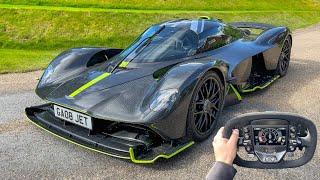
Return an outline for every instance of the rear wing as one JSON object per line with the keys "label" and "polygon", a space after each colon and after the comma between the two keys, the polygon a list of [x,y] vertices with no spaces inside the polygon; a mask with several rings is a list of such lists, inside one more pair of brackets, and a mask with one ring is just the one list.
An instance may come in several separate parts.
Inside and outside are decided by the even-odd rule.
{"label": "rear wing", "polygon": [[274,28],[277,27],[269,24],[260,23],[250,22],[233,22],[228,24],[237,28],[249,28],[260,29],[265,30]]}

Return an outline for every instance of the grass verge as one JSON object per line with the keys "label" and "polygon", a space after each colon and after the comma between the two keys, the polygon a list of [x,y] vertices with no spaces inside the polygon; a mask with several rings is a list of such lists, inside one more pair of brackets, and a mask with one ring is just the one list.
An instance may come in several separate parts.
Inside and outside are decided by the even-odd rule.
{"label": "grass verge", "polygon": [[[105,10],[101,11],[96,9],[95,10],[74,8],[69,12],[70,7],[62,7],[36,6],[22,5],[27,8],[4,5],[0,5],[0,73],[17,72],[25,72],[45,68],[52,58],[60,52],[71,47],[93,46],[114,47],[124,48],[147,27],[153,24],[166,20],[180,18],[196,18],[199,16],[204,15],[216,18],[220,18],[227,22],[238,21],[247,21],[268,23],[276,25],[282,25],[290,27],[292,30],[304,27],[320,22],[320,11],[283,11],[279,12],[271,11],[220,11],[188,12],[180,11],[177,13],[173,10],[168,11],[171,13],[162,13],[158,10],[153,10],[146,12],[138,9],[139,13],[130,10],[126,11],[121,10],[113,11]],[[1,8],[1,6],[10,6],[10,8]],[[80,4],[85,1],[79,0]]]}
{"label": "grass verge", "polygon": [[88,7],[83,7],[61,6],[48,6],[40,5],[42,6],[30,5],[20,5],[4,4],[0,4],[0,8],[3,9],[12,9],[35,10],[41,10],[60,11],[64,11],[69,12],[67,11],[76,12],[100,12],[123,13],[137,13],[152,14],[156,13],[167,14],[183,14],[202,13],[206,14],[211,13],[267,13],[290,12],[311,12],[316,10],[308,9],[280,9],[282,10],[270,9],[258,10],[254,9],[242,10],[207,10],[199,10],[169,9],[128,9],[110,8]]}
{"label": "grass verge", "polygon": [[[124,13],[102,12],[71,12],[43,10],[0,9],[0,48],[7,49],[53,50],[60,50],[73,47],[88,46],[99,46],[124,48],[145,29],[152,24],[171,19],[182,18],[196,18],[204,14],[200,13],[176,14],[164,14]],[[313,11],[311,12],[288,12],[268,13],[264,12],[240,13],[207,13],[208,16],[222,19],[227,22],[238,21],[247,21],[268,23],[276,25],[280,25],[287,26],[293,29],[304,27],[320,21],[320,12]]]}
{"label": "grass verge", "polygon": [[41,69],[45,68],[52,58],[58,54],[57,50],[55,51],[27,50],[5,49],[0,49],[0,73],[22,72],[32,71]]}
{"label": "grass verge", "polygon": [[215,0],[171,0],[169,1],[163,0],[98,0],[0,0],[1,4],[27,5],[46,6],[59,6],[72,7],[93,8],[116,9],[137,9],[144,10],[149,9],[166,10],[181,10],[210,11],[243,10],[311,10],[320,10],[320,2],[316,0],[292,0],[288,1],[280,0],[261,0],[257,1],[249,0],[231,0],[227,1]]}

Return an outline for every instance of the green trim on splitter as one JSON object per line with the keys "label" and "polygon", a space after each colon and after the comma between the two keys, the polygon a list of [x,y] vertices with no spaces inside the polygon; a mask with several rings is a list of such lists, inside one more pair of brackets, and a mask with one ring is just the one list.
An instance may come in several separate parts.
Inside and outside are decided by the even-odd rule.
{"label": "green trim on splitter", "polygon": [[69,97],[74,97],[86,89],[98,82],[102,80],[110,75],[111,74],[107,72],[105,73],[104,73],[98,76],[82,86],[69,95]]}
{"label": "green trim on splitter", "polygon": [[68,142],[76,145],[89,150],[100,153],[106,155],[118,158],[125,159],[130,159],[130,157],[121,156],[108,153],[95,149],[88,147],[73,141],[59,135],[54,133],[47,129],[36,123],[31,120],[28,119],[28,121],[35,125],[41,129],[51,134],[60,139],[64,140]]}
{"label": "green trim on splitter", "polygon": [[121,68],[126,68],[129,63],[128,61],[122,61],[119,66]]}
{"label": "green trim on splitter", "polygon": [[256,91],[258,89],[263,89],[270,85],[272,83],[280,77],[280,75],[278,75],[276,76],[266,83],[264,85],[260,86],[255,86],[254,88],[248,89],[240,89],[240,92],[245,93]]}
{"label": "green trim on splitter", "polygon": [[145,164],[147,164],[154,163],[157,159],[162,158],[168,159],[174,156],[183,151],[191,146],[196,142],[192,141],[179,149],[176,151],[168,155],[166,154],[161,154],[150,160],[139,160],[135,158],[134,152],[132,147],[129,148],[129,151],[130,157],[116,155],[99,150],[92,148],[86,146],[78,143],[66,138],[54,133],[49,130],[45,128],[33,121],[28,119],[29,123],[30,122],[39,128],[58,138],[63,140],[81,147],[92,151],[100,153],[106,155],[118,158],[130,160],[134,163]]}
{"label": "green trim on splitter", "polygon": [[229,84],[229,85],[234,92],[237,97],[237,98],[240,102],[242,99],[242,98],[240,94],[235,87],[231,84]]}
{"label": "green trim on splitter", "polygon": [[147,164],[154,163],[157,159],[162,158],[168,159],[174,156],[183,151],[191,146],[196,142],[192,141],[191,142],[182,147],[176,151],[168,155],[166,154],[161,154],[152,159],[148,160],[140,160],[136,159],[134,153],[133,148],[129,148],[130,158],[132,162],[139,164]]}

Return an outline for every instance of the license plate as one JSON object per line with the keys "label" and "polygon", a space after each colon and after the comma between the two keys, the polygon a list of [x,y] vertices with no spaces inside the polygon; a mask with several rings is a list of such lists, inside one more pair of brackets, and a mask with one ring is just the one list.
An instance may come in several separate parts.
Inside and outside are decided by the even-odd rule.
{"label": "license plate", "polygon": [[55,105],[54,106],[54,112],[55,116],[59,118],[72,123],[86,128],[92,130],[92,122],[91,117],[81,113],[79,113],[75,111],[65,108]]}

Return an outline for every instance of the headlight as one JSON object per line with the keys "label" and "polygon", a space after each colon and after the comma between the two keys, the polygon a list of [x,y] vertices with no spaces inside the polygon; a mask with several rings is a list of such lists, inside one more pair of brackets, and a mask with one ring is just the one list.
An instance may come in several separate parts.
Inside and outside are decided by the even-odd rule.
{"label": "headlight", "polygon": [[177,99],[178,91],[177,89],[170,89],[166,90],[163,90],[157,93],[156,94],[152,99],[152,101],[150,105],[150,108],[154,111],[162,111],[162,110],[171,108],[176,100]]}

